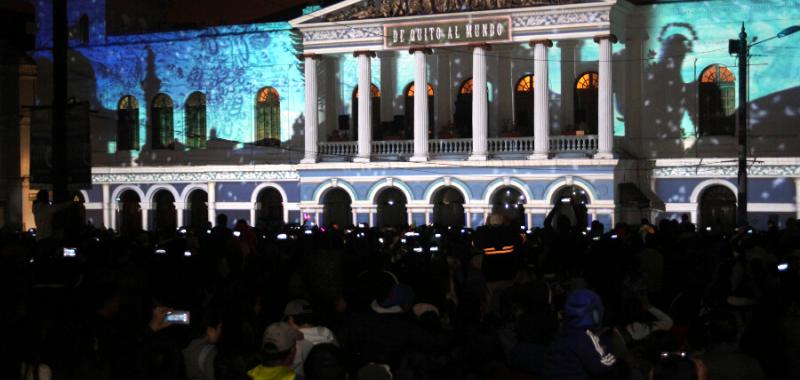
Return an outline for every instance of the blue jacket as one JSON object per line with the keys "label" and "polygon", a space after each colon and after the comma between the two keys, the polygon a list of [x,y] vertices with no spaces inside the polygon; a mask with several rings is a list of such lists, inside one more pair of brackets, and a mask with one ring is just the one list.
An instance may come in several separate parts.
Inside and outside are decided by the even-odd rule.
{"label": "blue jacket", "polygon": [[564,311],[565,322],[547,352],[546,379],[555,380],[578,380],[589,379],[606,374],[612,371],[617,359],[606,349],[609,345],[603,343],[595,333],[600,326],[603,314],[603,306],[599,296],[591,290],[582,289],[572,292],[566,299]]}

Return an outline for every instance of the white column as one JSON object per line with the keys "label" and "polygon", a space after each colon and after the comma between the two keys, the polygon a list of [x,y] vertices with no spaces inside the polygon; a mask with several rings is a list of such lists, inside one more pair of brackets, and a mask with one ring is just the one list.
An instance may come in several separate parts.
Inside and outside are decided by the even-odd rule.
{"label": "white column", "polygon": [[174,203],[176,210],[176,224],[179,228],[183,226],[184,226],[184,222],[185,204],[184,202],[174,202]]}
{"label": "white column", "polygon": [[208,205],[208,219],[212,226],[216,223],[216,189],[215,182],[211,181],[207,185],[207,193],[208,197],[207,201]]}
{"label": "white column", "polygon": [[465,207],[465,227],[468,228],[472,228],[472,215],[473,213],[471,209],[466,209]]}
{"label": "white column", "polygon": [[304,131],[305,145],[304,149],[305,153],[301,163],[313,163],[317,161],[318,141],[318,92],[317,79],[316,56],[312,55],[304,55],[304,62],[305,84],[305,127]]}
{"label": "white column", "polygon": [[533,229],[533,210],[527,209],[525,210],[526,214],[527,229]]}
{"label": "white column", "polygon": [[604,159],[613,158],[613,105],[612,72],[611,62],[612,56],[612,43],[616,42],[616,37],[612,35],[596,37],[595,39],[599,44],[599,78],[598,101],[598,151],[594,158]]}
{"label": "white column", "polygon": [[426,54],[430,53],[430,49],[418,49],[412,50],[415,60],[415,73],[414,86],[415,90],[414,97],[414,153],[410,161],[423,162],[428,160],[428,135],[429,125],[427,85],[426,75],[427,76]]}
{"label": "white column", "polygon": [[372,118],[371,101],[371,73],[370,58],[375,53],[369,52],[357,52],[353,54],[356,55],[358,60],[358,120],[358,152],[354,162],[369,162],[371,154],[371,122]]}
{"label": "white column", "polygon": [[549,91],[547,49],[553,44],[548,40],[530,42],[534,47],[534,89],[534,153],[528,158],[533,159],[544,159],[548,158],[549,146]]}
{"label": "white column", "polygon": [[141,215],[142,221],[141,219],[142,230],[147,231],[149,228],[149,215],[150,203],[148,202],[142,202],[140,203],[141,207]]}
{"label": "white column", "polygon": [[795,178],[794,180],[796,196],[795,195],[796,211],[796,219],[800,219],[800,178]]}
{"label": "white column", "polygon": [[256,226],[256,208],[258,204],[259,203],[253,203],[251,206],[249,215],[250,219],[250,225],[252,226]]}
{"label": "white column", "polygon": [[430,225],[431,223],[431,210],[427,208],[425,208],[424,211],[425,212],[424,217],[425,218],[424,220],[426,225]]}
{"label": "white column", "polygon": [[413,221],[413,210],[409,209],[407,211],[407,224],[410,226],[414,224]]}
{"label": "white column", "polygon": [[374,226],[375,224],[375,216],[376,210],[372,208],[371,208],[367,210],[368,214],[368,222],[370,227]]}
{"label": "white column", "polygon": [[473,150],[469,160],[482,161],[487,159],[488,120],[487,113],[488,104],[487,101],[487,89],[485,45],[473,47],[473,71],[472,110],[472,130]]}
{"label": "white column", "polygon": [[103,221],[103,226],[107,228],[113,228],[111,220],[112,208],[111,210],[110,189],[110,184],[104,183],[102,186],[102,199]]}

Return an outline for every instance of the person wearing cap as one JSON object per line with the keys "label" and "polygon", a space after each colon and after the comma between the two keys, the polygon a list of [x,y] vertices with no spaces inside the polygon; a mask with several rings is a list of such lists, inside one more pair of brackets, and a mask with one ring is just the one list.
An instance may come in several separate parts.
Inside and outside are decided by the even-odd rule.
{"label": "person wearing cap", "polygon": [[564,324],[549,348],[546,359],[546,379],[589,379],[601,376],[607,375],[616,369],[616,357],[606,348],[611,346],[605,342],[601,342],[601,337],[597,335],[602,323],[604,308],[601,298],[593,291],[586,289],[580,289],[572,292],[567,296],[564,307]]}
{"label": "person wearing cap", "polygon": [[287,304],[284,310],[284,320],[291,326],[299,331],[303,334],[303,339],[299,340],[296,345],[296,352],[292,366],[296,373],[300,375],[304,375],[303,364],[312,348],[318,344],[327,343],[338,344],[332,331],[323,326],[316,326],[312,324],[312,319],[313,311],[311,305],[308,301],[301,299],[295,299]]}
{"label": "person wearing cap", "polygon": [[286,322],[277,322],[268,326],[264,334],[262,345],[262,363],[249,371],[248,374],[252,380],[291,380],[302,379],[302,376],[297,375],[291,367],[296,353],[296,346],[297,342],[303,339],[302,333]]}

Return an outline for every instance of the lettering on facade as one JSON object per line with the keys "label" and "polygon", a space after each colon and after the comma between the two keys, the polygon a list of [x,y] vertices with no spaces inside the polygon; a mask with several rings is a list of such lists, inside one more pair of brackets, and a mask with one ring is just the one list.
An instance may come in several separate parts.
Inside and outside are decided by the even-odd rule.
{"label": "lettering on facade", "polygon": [[473,43],[487,42],[510,41],[512,34],[510,26],[510,17],[477,19],[409,24],[390,24],[384,26],[384,48],[396,49],[429,46],[462,45]]}

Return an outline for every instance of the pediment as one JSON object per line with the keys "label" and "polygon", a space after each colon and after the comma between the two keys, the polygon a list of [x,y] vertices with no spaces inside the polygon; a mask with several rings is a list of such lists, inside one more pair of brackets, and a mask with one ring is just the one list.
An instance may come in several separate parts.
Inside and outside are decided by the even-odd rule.
{"label": "pediment", "polygon": [[526,8],[592,2],[584,0],[348,0],[325,8],[306,16],[294,20],[293,24],[316,23],[337,22],[418,16],[501,10],[505,9]]}

